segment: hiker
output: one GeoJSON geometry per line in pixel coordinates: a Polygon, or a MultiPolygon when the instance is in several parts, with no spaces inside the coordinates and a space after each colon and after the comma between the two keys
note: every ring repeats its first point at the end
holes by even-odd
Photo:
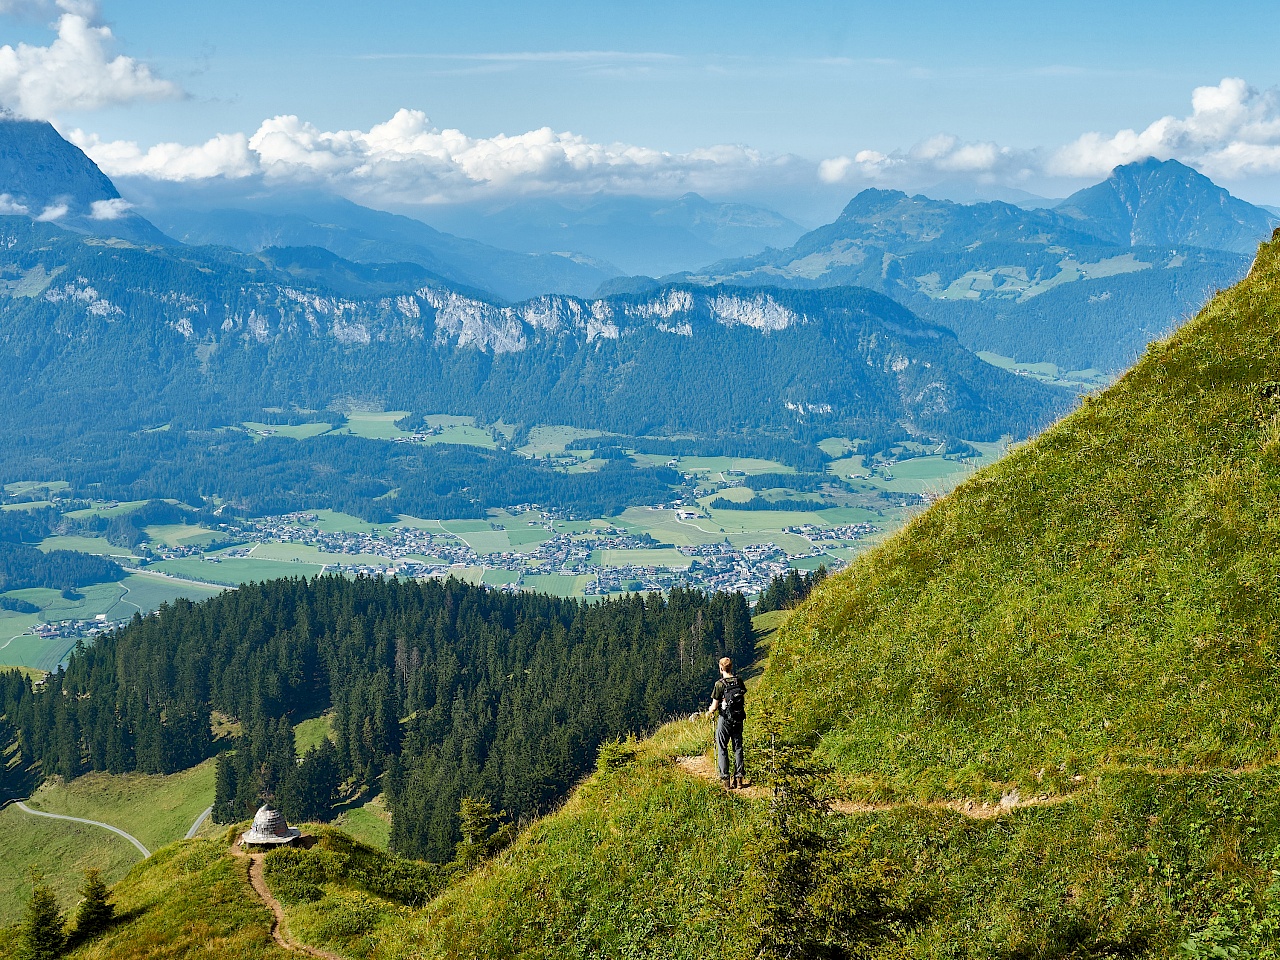
{"type": "Polygon", "coordinates": [[[743,724],[746,716],[745,701],[746,695],[745,684],[734,674],[732,659],[724,656],[719,662],[721,678],[714,686],[710,705],[707,712],[708,717],[717,716],[715,732],[718,770],[722,785],[728,790],[745,786],[743,743],[743,724]],[[731,742],[734,750],[734,764],[731,775],[728,751],[731,742]]]}

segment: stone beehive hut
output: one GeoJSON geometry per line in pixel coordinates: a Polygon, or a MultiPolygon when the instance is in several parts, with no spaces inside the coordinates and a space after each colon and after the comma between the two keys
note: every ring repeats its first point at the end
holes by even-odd
{"type": "Polygon", "coordinates": [[[267,805],[262,805],[256,813],[251,828],[241,836],[241,845],[282,845],[291,843],[300,837],[300,829],[289,827],[283,814],[267,805]]]}

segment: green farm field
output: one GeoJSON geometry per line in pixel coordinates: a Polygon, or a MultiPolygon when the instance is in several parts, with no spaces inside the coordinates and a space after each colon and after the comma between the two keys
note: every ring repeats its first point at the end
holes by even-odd
{"type": "Polygon", "coordinates": [[[296,572],[289,571],[287,567],[295,566],[299,563],[315,565],[346,564],[384,564],[389,562],[387,558],[371,554],[352,554],[330,553],[309,545],[292,543],[258,543],[250,551],[250,559],[281,561],[280,566],[285,568],[277,576],[295,576],[296,572]]]}
{"type": "Polygon", "coordinates": [[[520,454],[532,458],[566,454],[566,446],[577,440],[598,437],[603,435],[602,431],[587,430],[561,425],[532,426],[527,442],[516,451],[520,454]]]}
{"type": "Polygon", "coordinates": [[[100,506],[95,506],[79,510],[66,512],[65,516],[74,519],[87,519],[95,517],[105,517],[110,518],[127,514],[135,511],[144,505],[149,501],[140,500],[136,501],[117,502],[113,505],[104,504],[100,506]]]}
{"type": "Polygon", "coordinates": [[[130,560],[139,559],[126,548],[109,543],[105,538],[76,536],[53,536],[45,539],[37,546],[46,553],[55,550],[67,550],[130,560]]]}
{"type": "Polygon", "coordinates": [[[216,532],[201,526],[189,524],[166,524],[147,526],[144,531],[152,541],[174,547],[197,546],[204,546],[215,541],[219,537],[216,532]]]}
{"type": "Polygon", "coordinates": [[[332,424],[323,422],[288,425],[269,424],[247,421],[242,424],[246,429],[259,435],[259,439],[269,439],[260,435],[267,431],[273,436],[284,437],[299,440],[307,439],[329,432],[332,428],[332,424]]]}
{"type": "Polygon", "coordinates": [[[659,566],[674,569],[688,569],[692,559],[673,548],[659,548],[657,549],[607,549],[599,551],[599,563],[604,566],[611,567],[640,566],[659,566]]]}
{"type": "Polygon", "coordinates": [[[525,574],[521,581],[521,589],[526,591],[544,593],[559,597],[567,597],[582,596],[586,588],[595,579],[588,575],[536,574],[525,574]]]}
{"type": "Polygon", "coordinates": [[[319,574],[323,568],[319,565],[308,563],[295,563],[279,560],[227,557],[215,562],[192,557],[164,561],[154,564],[153,568],[174,576],[229,586],[289,577],[309,577],[319,574]]]}

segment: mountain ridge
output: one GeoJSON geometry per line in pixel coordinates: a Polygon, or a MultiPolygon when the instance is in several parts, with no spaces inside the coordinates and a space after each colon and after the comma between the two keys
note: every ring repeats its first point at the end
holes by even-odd
{"type": "MultiPolygon", "coordinates": [[[[716,262],[699,271],[663,278],[695,282],[806,287],[846,284],[866,286],[897,299],[919,314],[955,330],[968,348],[1031,361],[1050,361],[1063,370],[1094,368],[1114,374],[1128,365],[1148,342],[1165,332],[1164,318],[1190,315],[1215,290],[1228,286],[1245,273],[1253,246],[1278,219],[1233,197],[1196,172],[1172,161],[1161,164],[1118,168],[1112,180],[1080,192],[1053,209],[1025,209],[1005,202],[957,203],[871,187],[852,198],[835,221],[809,232],[786,250],[773,250],[748,258],[716,262]],[[1130,199],[1154,196],[1127,214],[1117,189],[1130,199]],[[1189,245],[1191,241],[1222,244],[1225,249],[1189,245]]],[[[644,289],[644,281],[611,280],[604,289],[644,289]]]]}

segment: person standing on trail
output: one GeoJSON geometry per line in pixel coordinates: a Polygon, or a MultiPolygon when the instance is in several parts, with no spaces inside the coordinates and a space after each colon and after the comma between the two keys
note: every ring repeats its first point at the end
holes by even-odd
{"type": "Polygon", "coordinates": [[[745,703],[746,695],[745,684],[734,674],[732,659],[724,656],[719,662],[721,678],[715,684],[710,705],[707,712],[708,717],[716,717],[715,735],[719,776],[722,784],[727,790],[745,786],[743,743],[743,727],[746,714],[745,703]],[[728,750],[731,743],[734,752],[732,772],[728,750]]]}

